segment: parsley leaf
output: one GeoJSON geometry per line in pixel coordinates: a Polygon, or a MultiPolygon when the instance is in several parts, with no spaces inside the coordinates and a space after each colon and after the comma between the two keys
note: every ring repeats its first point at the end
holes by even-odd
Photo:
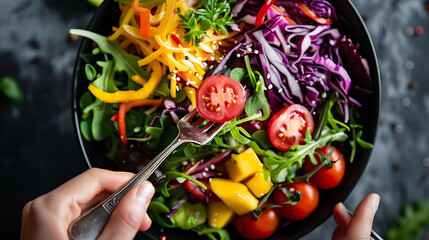
{"type": "Polygon", "coordinates": [[[217,34],[221,32],[226,35],[228,34],[227,26],[231,26],[234,22],[230,13],[231,9],[230,4],[231,3],[235,2],[235,0],[204,0],[200,1],[197,1],[194,6],[202,6],[195,11],[189,10],[184,14],[179,13],[182,23],[179,27],[181,27],[187,30],[184,36],[185,40],[186,41],[191,43],[198,47],[204,37],[207,36],[207,31],[212,27],[217,34]]]}

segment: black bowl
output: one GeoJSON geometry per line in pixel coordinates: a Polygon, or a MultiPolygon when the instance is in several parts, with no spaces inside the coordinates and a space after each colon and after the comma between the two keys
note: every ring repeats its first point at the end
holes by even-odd
{"type": "MultiPolygon", "coordinates": [[[[360,43],[358,53],[368,60],[372,82],[372,95],[364,99],[362,112],[364,112],[360,120],[365,127],[363,138],[371,142],[375,141],[379,120],[380,104],[380,87],[381,83],[378,63],[372,41],[368,31],[361,17],[350,0],[346,1],[331,1],[336,11],[337,16],[340,22],[338,27],[340,31],[353,40],[354,43],[360,43]]],[[[372,150],[359,149],[356,154],[354,163],[348,165],[346,170],[345,177],[339,186],[331,190],[327,190],[321,191],[321,197],[319,205],[315,212],[305,219],[300,221],[293,222],[283,227],[279,227],[277,231],[270,239],[296,239],[308,233],[321,224],[331,215],[333,207],[337,202],[344,201],[350,193],[360,178],[370,158],[372,150]]],[[[81,117],[81,111],[79,107],[79,101],[80,97],[87,89],[88,82],[85,77],[84,67],[84,63],[80,56],[83,53],[89,53],[92,48],[91,40],[86,39],[82,39],[80,45],[74,71],[73,92],[73,111],[75,130],[81,146],[84,157],[89,167],[94,167],[117,170],[111,161],[106,159],[104,144],[95,142],[89,142],[84,139],[81,133],[79,125],[81,117]]],[[[87,29],[103,35],[107,35],[111,33],[111,26],[116,26],[118,17],[120,13],[117,7],[117,3],[112,0],[106,0],[94,15],[87,29]]],[[[138,234],[137,238],[152,239],[159,239],[159,236],[164,234],[168,236],[168,239],[195,239],[200,237],[189,231],[184,231],[176,229],[164,229],[162,233],[160,226],[153,224],[151,228],[146,232],[138,234]]],[[[231,235],[232,239],[239,239],[239,236],[231,229],[231,235]]]]}

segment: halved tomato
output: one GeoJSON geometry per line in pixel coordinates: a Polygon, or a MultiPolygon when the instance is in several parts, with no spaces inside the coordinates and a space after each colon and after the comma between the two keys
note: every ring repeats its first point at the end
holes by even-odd
{"type": "Polygon", "coordinates": [[[284,151],[288,151],[291,146],[294,145],[302,144],[306,133],[307,129],[312,133],[314,129],[314,121],[312,116],[308,109],[301,105],[297,104],[293,104],[284,108],[275,114],[271,119],[268,126],[268,132],[269,138],[274,147],[280,150],[284,151]]]}
{"type": "Polygon", "coordinates": [[[233,79],[223,75],[214,75],[204,80],[197,89],[197,100],[196,98],[198,112],[207,120],[220,123],[229,121],[237,117],[241,113],[244,108],[245,102],[245,97],[243,88],[240,83],[233,79]]]}

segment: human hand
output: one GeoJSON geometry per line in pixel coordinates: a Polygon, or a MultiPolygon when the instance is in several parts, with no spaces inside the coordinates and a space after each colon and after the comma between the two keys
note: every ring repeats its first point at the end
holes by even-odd
{"type": "Polygon", "coordinates": [[[333,212],[334,218],[337,224],[337,227],[334,232],[332,238],[334,240],[346,239],[351,240],[363,239],[370,240],[371,231],[374,217],[379,205],[380,196],[374,193],[369,195],[360,202],[355,211],[352,217],[350,214],[342,203],[338,203],[334,208],[333,212]]]}
{"type": "MultiPolygon", "coordinates": [[[[92,168],[77,176],[50,192],[35,199],[27,203],[23,210],[22,219],[21,240],[34,239],[69,239],[68,234],[68,228],[72,221],[79,217],[83,211],[94,206],[102,201],[128,181],[135,174],[124,172],[115,172],[94,168],[92,168]]],[[[100,235],[98,239],[133,239],[137,232],[147,230],[151,224],[151,220],[146,212],[151,199],[154,193],[154,188],[150,182],[147,181],[132,188],[120,201],[113,212],[109,221],[100,235]]]]}

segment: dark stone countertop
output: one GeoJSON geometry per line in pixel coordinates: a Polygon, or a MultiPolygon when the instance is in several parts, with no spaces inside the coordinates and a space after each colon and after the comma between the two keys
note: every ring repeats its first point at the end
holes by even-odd
{"type": "MultiPolygon", "coordinates": [[[[11,76],[17,79],[24,92],[24,101],[16,105],[0,104],[0,177],[5,197],[1,198],[2,213],[0,231],[5,239],[17,239],[19,235],[22,209],[25,203],[40,195],[49,191],[87,169],[73,127],[71,111],[71,100],[72,72],[79,42],[70,41],[68,33],[69,28],[85,28],[95,9],[85,1],[48,0],[40,1],[14,0],[16,1],[0,1],[0,31],[2,35],[0,42],[0,76],[11,76]]],[[[372,157],[361,179],[345,203],[350,209],[354,209],[360,200],[369,193],[376,192],[381,195],[380,207],[374,222],[374,229],[383,235],[403,204],[412,203],[424,198],[429,199],[429,127],[426,126],[429,121],[429,61],[427,57],[429,53],[429,14],[425,9],[425,0],[398,1],[394,0],[353,0],[355,5],[364,18],[374,42],[380,65],[382,80],[382,107],[380,123],[376,144],[372,157]],[[423,27],[423,34],[417,35],[414,31],[417,26],[423,27]]],[[[303,239],[329,239],[335,227],[335,221],[331,218],[303,239]]]]}

